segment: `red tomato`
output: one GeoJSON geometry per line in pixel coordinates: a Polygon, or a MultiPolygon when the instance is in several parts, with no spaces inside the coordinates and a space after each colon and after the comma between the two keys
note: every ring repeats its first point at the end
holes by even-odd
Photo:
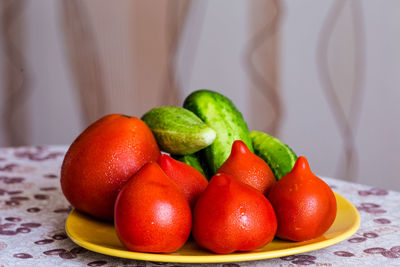
{"type": "Polygon", "coordinates": [[[118,114],[112,114],[104,117],[94,123],[81,133],[71,145],[65,156],[61,170],[61,184],[63,193],[72,206],[79,210],[101,219],[112,220],[115,200],[122,185],[146,163],[150,161],[156,161],[160,154],[159,148],[151,131],[143,121],[137,118],[118,114]]]}
{"type": "Polygon", "coordinates": [[[115,205],[115,218],[114,222],[117,233],[122,243],[130,250],[144,252],[162,252],[167,253],[175,251],[182,247],[188,238],[191,230],[191,209],[185,197],[182,192],[177,186],[162,170],[157,163],[148,163],[133,177],[127,182],[118,195],[115,205]]]}
{"type": "Polygon", "coordinates": [[[193,213],[193,225],[192,234],[194,238],[199,245],[216,253],[222,254],[229,253],[236,251],[250,251],[262,247],[273,240],[277,227],[277,220],[273,209],[270,203],[264,195],[254,188],[224,174],[216,174],[210,181],[208,186],[204,192],[198,199],[195,205],[193,213]]]}
{"type": "Polygon", "coordinates": [[[181,189],[192,207],[200,194],[204,191],[208,184],[207,179],[197,170],[193,167],[187,164],[178,161],[165,154],[160,156],[158,161],[160,166],[163,170],[181,189]]]}
{"type": "Polygon", "coordinates": [[[270,188],[276,181],[274,176],[268,164],[262,159],[250,151],[244,142],[240,140],[236,140],[233,144],[231,153],[229,157],[223,164],[218,171],[218,173],[223,173],[227,174],[236,179],[253,187],[261,192],[261,193],[266,194],[270,188]]]}
{"type": "Polygon", "coordinates": [[[336,199],[332,190],[326,183],[312,173],[305,157],[300,156],[297,160],[291,172],[279,180],[270,190],[268,197],[275,210],[278,221],[277,237],[294,241],[302,241],[312,239],[322,235],[328,230],[335,220],[337,209],[336,199]]]}

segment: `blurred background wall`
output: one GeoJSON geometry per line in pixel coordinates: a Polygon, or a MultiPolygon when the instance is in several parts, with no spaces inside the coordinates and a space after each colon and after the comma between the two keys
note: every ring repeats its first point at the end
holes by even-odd
{"type": "Polygon", "coordinates": [[[164,1],[127,0],[111,1],[67,0],[63,1],[39,0],[2,0],[0,6],[0,146],[59,144],[68,145],[89,124],[107,113],[123,113],[139,116],[156,105],[180,105],[187,94],[196,89],[205,88],[216,90],[231,98],[242,112],[251,129],[262,130],[277,136],[287,143],[299,154],[307,156],[313,169],[318,174],[400,191],[400,181],[397,174],[400,128],[399,120],[400,80],[400,36],[400,1],[346,0],[317,1],[237,0],[203,1],[184,0],[164,1]]]}

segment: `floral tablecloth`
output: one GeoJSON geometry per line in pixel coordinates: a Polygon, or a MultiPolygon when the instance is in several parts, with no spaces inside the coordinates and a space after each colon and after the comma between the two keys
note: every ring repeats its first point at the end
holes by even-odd
{"type": "MultiPolygon", "coordinates": [[[[138,261],[117,258],[95,253],[82,248],[73,243],[66,235],[64,225],[71,208],[63,196],[60,188],[59,179],[60,168],[67,146],[48,146],[41,147],[0,148],[0,266],[138,266],[186,266],[182,264],[138,261]]],[[[318,266],[400,266],[400,193],[342,181],[334,179],[324,178],[326,182],[336,191],[352,202],[358,208],[361,218],[361,226],[357,233],[348,239],[330,247],[307,253],[265,260],[232,263],[208,264],[208,265],[229,267],[238,266],[299,266],[303,265],[318,266]]]]}

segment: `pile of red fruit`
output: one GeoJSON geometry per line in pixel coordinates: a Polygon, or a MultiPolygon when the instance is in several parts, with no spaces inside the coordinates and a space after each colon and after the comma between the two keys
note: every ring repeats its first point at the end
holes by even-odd
{"type": "Polygon", "coordinates": [[[196,169],[165,154],[161,154],[153,134],[143,121],[137,118],[114,114],[100,119],[84,131],[72,144],[66,155],[62,166],[61,177],[62,190],[68,201],[78,210],[103,220],[113,221],[118,235],[125,247],[132,251],[169,253],[178,250],[185,244],[191,233],[195,241],[202,247],[219,254],[237,251],[250,251],[261,247],[272,241],[275,237],[295,241],[301,241],[315,238],[325,233],[336,218],[336,199],[330,187],[310,171],[307,161],[303,156],[299,157],[291,172],[277,181],[266,162],[251,152],[243,142],[238,140],[233,143],[231,154],[215,175],[209,181],[196,169]]]}

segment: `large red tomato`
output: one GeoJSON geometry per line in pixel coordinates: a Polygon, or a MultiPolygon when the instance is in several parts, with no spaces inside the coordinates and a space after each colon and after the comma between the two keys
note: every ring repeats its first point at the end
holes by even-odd
{"type": "Polygon", "coordinates": [[[78,136],[78,137],[71,145],[65,156],[61,170],[61,184],[63,193],[72,206],[79,210],[101,219],[112,220],[113,216],[114,203],[121,186],[145,164],[150,161],[156,161],[160,154],[159,148],[151,131],[145,123],[136,117],[132,117],[116,114],[112,114],[104,117],[94,123],[78,136]]]}

